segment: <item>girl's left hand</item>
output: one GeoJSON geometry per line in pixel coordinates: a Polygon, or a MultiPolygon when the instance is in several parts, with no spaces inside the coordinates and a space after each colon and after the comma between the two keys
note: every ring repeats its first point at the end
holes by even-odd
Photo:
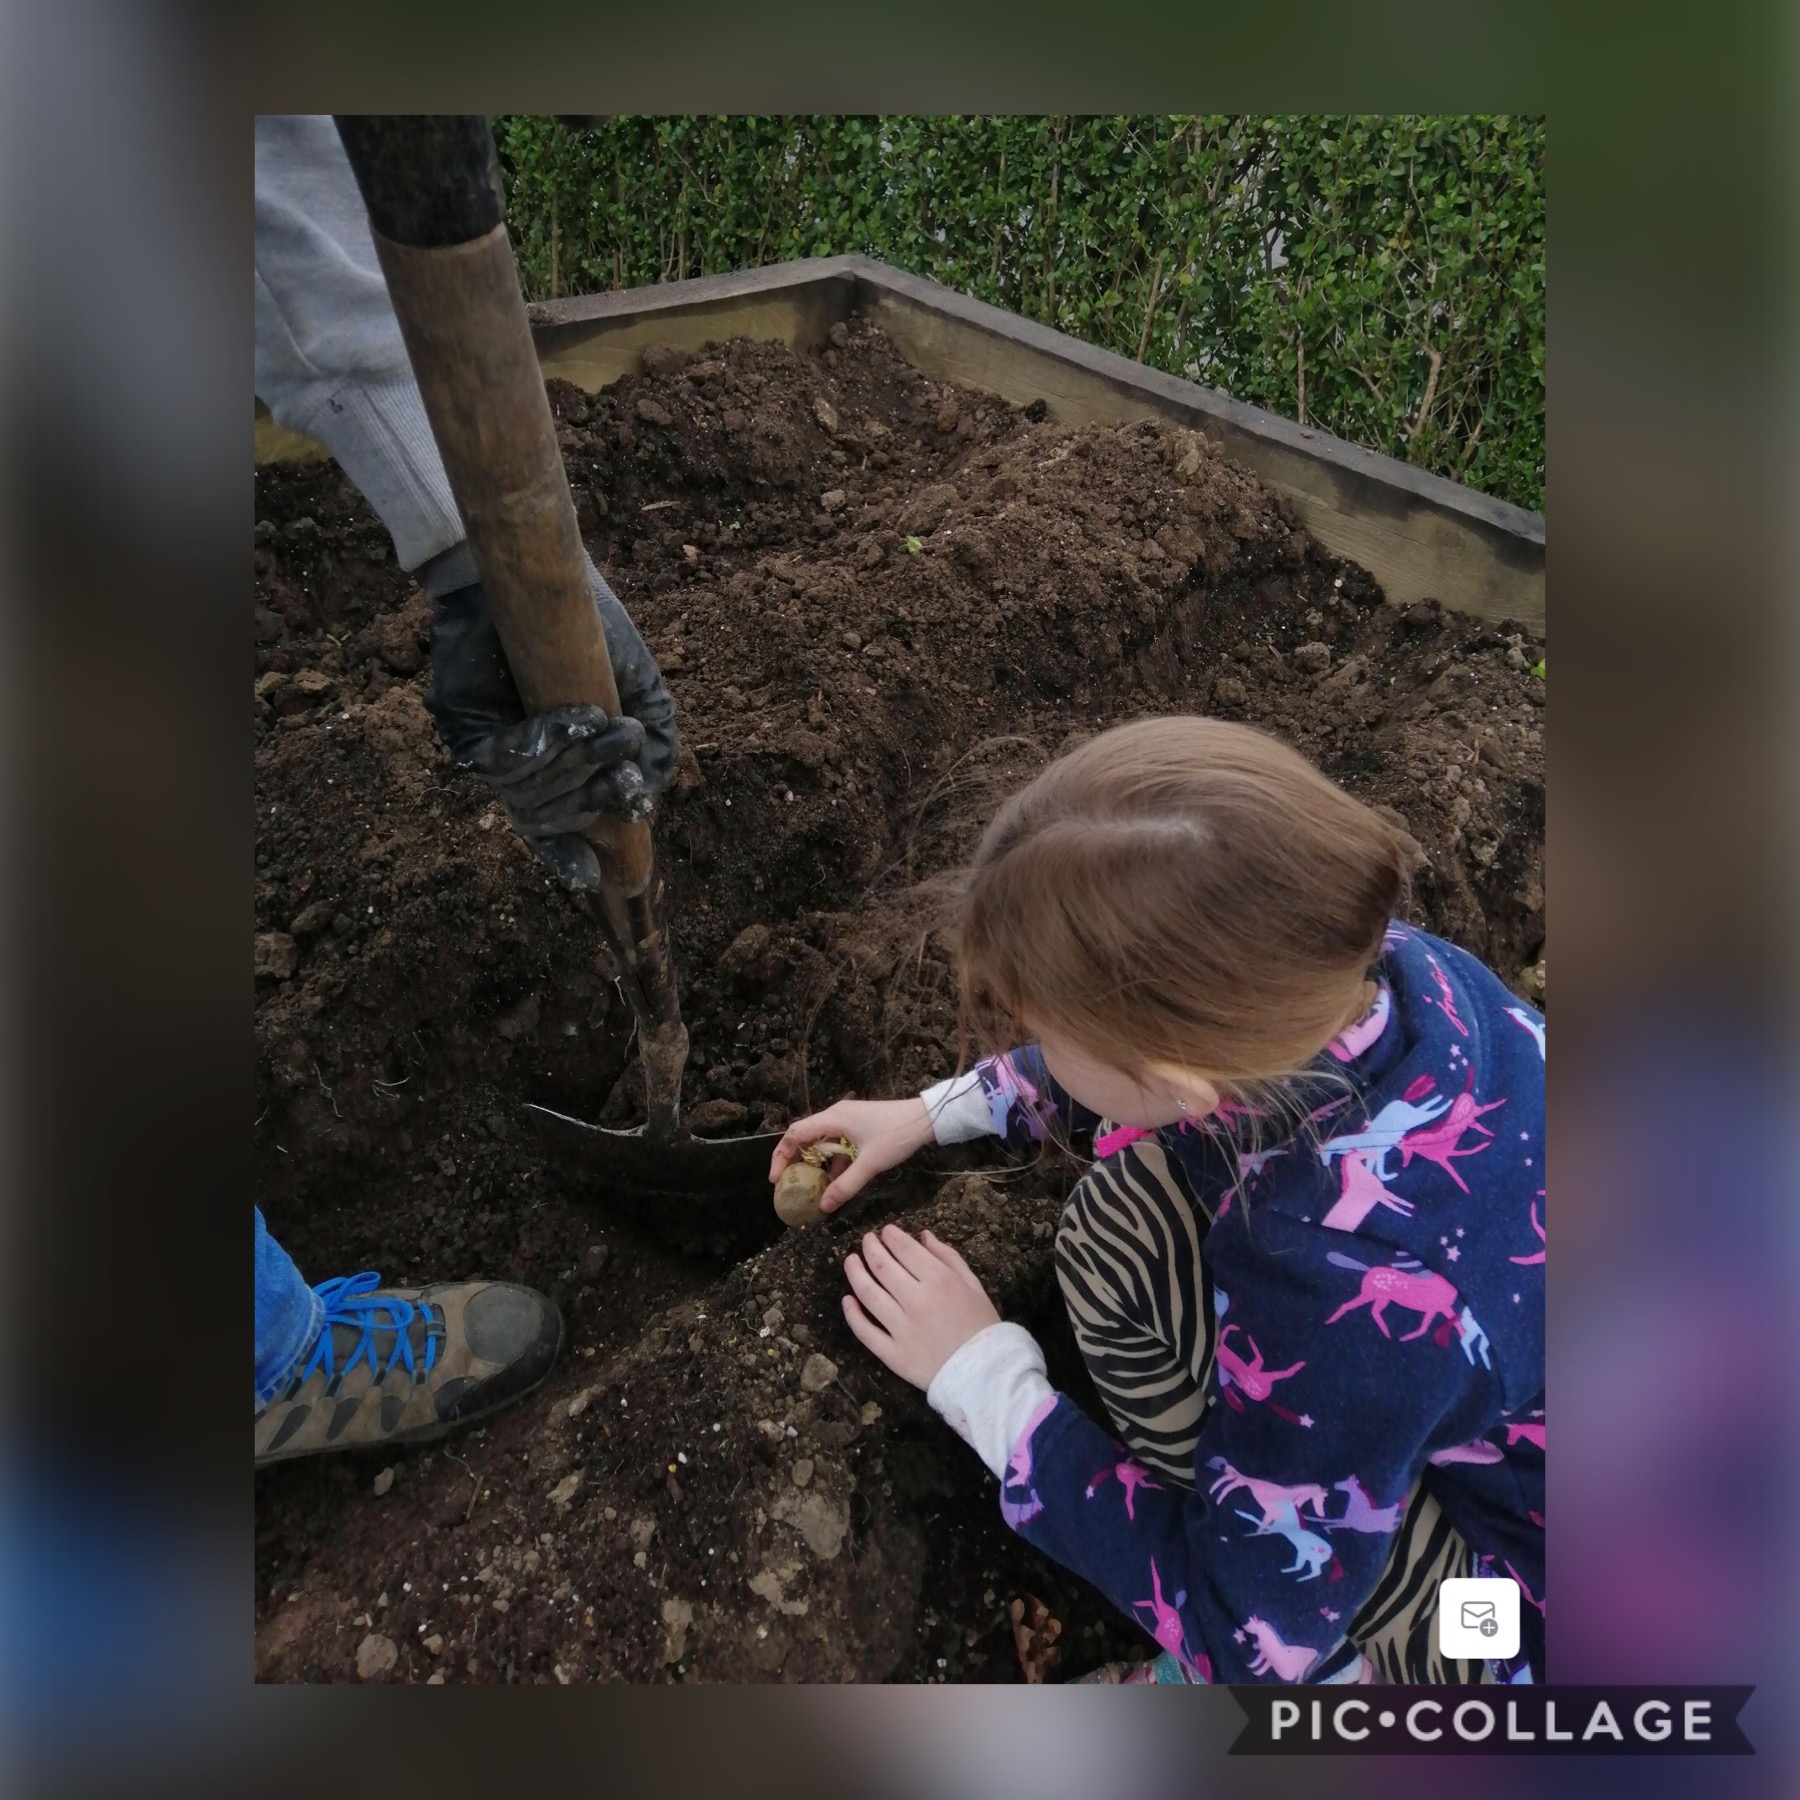
{"type": "Polygon", "coordinates": [[[879,1232],[864,1235],[861,1253],[846,1257],[845,1267],[852,1291],[842,1302],[846,1319],[854,1335],[892,1371],[924,1390],[952,1355],[979,1332],[1000,1321],[997,1311],[962,1256],[927,1230],[919,1240],[890,1224],[879,1232]]]}

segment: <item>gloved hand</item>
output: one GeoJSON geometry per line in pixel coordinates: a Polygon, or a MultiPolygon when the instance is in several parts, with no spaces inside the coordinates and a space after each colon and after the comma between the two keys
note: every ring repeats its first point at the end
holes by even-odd
{"type": "Polygon", "coordinates": [[[575,890],[598,886],[598,858],[581,833],[603,813],[634,820],[648,817],[674,770],[677,747],[674,704],[651,654],[614,593],[590,563],[595,602],[625,716],[613,717],[597,705],[568,706],[527,718],[480,581],[444,594],[436,602],[431,632],[432,681],[426,704],[459,767],[473,768],[490,783],[513,824],[564,883],[575,890]]]}

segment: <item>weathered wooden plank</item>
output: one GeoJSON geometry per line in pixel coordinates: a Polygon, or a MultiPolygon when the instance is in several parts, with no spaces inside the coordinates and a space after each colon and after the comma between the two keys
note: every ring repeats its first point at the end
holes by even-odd
{"type": "Polygon", "coordinates": [[[635,370],[645,344],[672,344],[679,349],[696,349],[724,338],[744,337],[815,350],[838,319],[849,317],[855,291],[845,256],[809,263],[789,263],[788,268],[806,273],[797,279],[738,286],[735,277],[711,277],[702,283],[675,282],[661,288],[638,288],[596,298],[645,304],[590,309],[586,302],[551,301],[531,307],[531,329],[544,370],[593,393],[635,370]],[[695,296],[694,286],[716,291],[695,296]]]}

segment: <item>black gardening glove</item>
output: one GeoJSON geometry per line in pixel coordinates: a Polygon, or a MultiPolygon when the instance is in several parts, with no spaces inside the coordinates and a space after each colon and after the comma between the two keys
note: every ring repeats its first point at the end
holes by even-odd
{"type": "Polygon", "coordinates": [[[582,832],[603,813],[634,820],[648,818],[674,770],[676,747],[675,706],[649,650],[609,585],[590,567],[594,596],[624,715],[616,718],[594,705],[567,706],[527,718],[479,581],[438,598],[431,629],[432,681],[426,704],[458,766],[472,768],[486,779],[505,806],[512,823],[567,886],[586,890],[598,886],[598,859],[582,832]]]}

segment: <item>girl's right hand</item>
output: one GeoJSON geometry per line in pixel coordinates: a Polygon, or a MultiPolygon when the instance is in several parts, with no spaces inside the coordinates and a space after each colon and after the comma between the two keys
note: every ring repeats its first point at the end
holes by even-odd
{"type": "Polygon", "coordinates": [[[821,1200],[821,1210],[828,1213],[843,1205],[878,1175],[901,1164],[917,1150],[936,1141],[932,1122],[922,1099],[887,1101],[843,1100],[821,1112],[791,1123],[774,1151],[770,1169],[771,1184],[811,1143],[841,1137],[858,1146],[856,1159],[837,1169],[821,1200]]]}

